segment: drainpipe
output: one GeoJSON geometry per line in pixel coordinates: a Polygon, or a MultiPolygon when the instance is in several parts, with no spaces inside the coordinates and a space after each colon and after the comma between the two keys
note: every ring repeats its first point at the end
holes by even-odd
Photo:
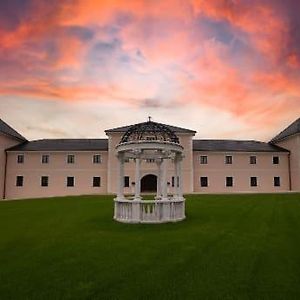
{"type": "Polygon", "coordinates": [[[289,179],[289,190],[291,191],[292,190],[291,175],[291,168],[290,157],[290,153],[289,151],[288,158],[288,165],[289,179]]]}
{"type": "Polygon", "coordinates": [[[7,169],[7,153],[5,149],[4,153],[5,151],[5,158],[4,173],[3,192],[3,199],[6,199],[6,185],[7,169]]]}

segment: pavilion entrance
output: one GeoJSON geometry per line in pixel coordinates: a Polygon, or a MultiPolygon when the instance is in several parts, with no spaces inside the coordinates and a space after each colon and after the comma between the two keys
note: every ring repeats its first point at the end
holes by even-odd
{"type": "Polygon", "coordinates": [[[152,174],[149,174],[142,177],[141,182],[141,191],[142,193],[147,192],[157,192],[157,176],[152,174]]]}

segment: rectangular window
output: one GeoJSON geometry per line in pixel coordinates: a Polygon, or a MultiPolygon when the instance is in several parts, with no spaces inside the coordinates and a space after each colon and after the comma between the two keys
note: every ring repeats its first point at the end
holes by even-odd
{"type": "Polygon", "coordinates": [[[41,160],[42,164],[48,164],[49,162],[49,155],[47,154],[43,154],[41,160]]]}
{"type": "Polygon", "coordinates": [[[226,187],[232,187],[233,185],[233,177],[226,177],[226,187]]]}
{"type": "Polygon", "coordinates": [[[208,159],[207,156],[201,155],[200,158],[200,164],[207,164],[208,163],[208,159]]]}
{"type": "Polygon", "coordinates": [[[67,179],[67,187],[74,187],[74,183],[75,183],[74,177],[68,176],[67,179]]]}
{"type": "Polygon", "coordinates": [[[129,187],[129,176],[124,176],[124,187],[129,187]]]}
{"type": "Polygon", "coordinates": [[[20,163],[24,163],[24,154],[18,154],[17,157],[17,163],[22,164],[20,163]]]}
{"type": "Polygon", "coordinates": [[[279,187],[280,185],[280,177],[274,177],[274,185],[275,187],[279,187]]]}
{"type": "Polygon", "coordinates": [[[256,164],[256,156],[250,156],[250,164],[256,164]]]}
{"type": "Polygon", "coordinates": [[[49,177],[47,176],[42,176],[41,179],[41,186],[44,187],[48,187],[48,185],[49,177]]]}
{"type": "Polygon", "coordinates": [[[101,177],[93,177],[93,187],[100,187],[101,185],[101,177]]]}
{"type": "Polygon", "coordinates": [[[70,164],[74,164],[75,162],[75,155],[71,154],[67,155],[67,163],[70,164]]]}
{"type": "Polygon", "coordinates": [[[256,187],[257,185],[257,177],[250,177],[250,186],[252,187],[256,187]]]}
{"type": "Polygon", "coordinates": [[[273,164],[279,164],[279,157],[277,156],[273,156],[273,164]]]}
{"type": "Polygon", "coordinates": [[[24,177],[22,176],[17,176],[16,179],[16,186],[18,187],[22,187],[23,185],[24,177]]]}
{"type": "Polygon", "coordinates": [[[172,187],[175,187],[175,178],[176,177],[172,176],[172,179],[171,183],[172,187]]]}
{"type": "Polygon", "coordinates": [[[225,164],[232,164],[232,156],[228,155],[226,155],[225,158],[225,164]]]}
{"type": "Polygon", "coordinates": [[[200,177],[200,183],[201,187],[208,187],[208,177],[200,177]]]}
{"type": "Polygon", "coordinates": [[[101,155],[100,154],[96,154],[94,155],[93,156],[93,163],[96,164],[100,164],[102,162],[101,157],[101,155]]]}

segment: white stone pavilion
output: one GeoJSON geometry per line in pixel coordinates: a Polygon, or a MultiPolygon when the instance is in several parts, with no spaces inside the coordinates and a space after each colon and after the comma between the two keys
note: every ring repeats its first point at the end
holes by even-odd
{"type": "Polygon", "coordinates": [[[181,164],[183,156],[183,147],[180,145],[179,140],[175,133],[166,126],[162,124],[154,122],[149,118],[149,122],[140,123],[133,126],[124,134],[120,142],[116,147],[119,164],[118,193],[114,201],[114,219],[121,222],[130,223],[153,223],[176,222],[185,219],[185,200],[182,193],[182,179],[181,164]],[[157,169],[157,190],[156,195],[153,200],[143,200],[141,193],[141,160],[149,160],[156,161],[157,169]],[[133,198],[125,197],[124,192],[124,164],[126,160],[135,160],[135,183],[134,181],[135,193],[133,198]],[[176,193],[172,195],[168,195],[167,169],[167,162],[169,159],[173,162],[175,173],[175,179],[176,193]]]}

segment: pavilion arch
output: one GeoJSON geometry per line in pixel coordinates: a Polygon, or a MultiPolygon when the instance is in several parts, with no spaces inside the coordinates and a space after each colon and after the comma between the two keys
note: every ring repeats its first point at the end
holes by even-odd
{"type": "Polygon", "coordinates": [[[157,175],[150,173],[148,173],[141,177],[141,191],[142,193],[149,192],[154,193],[152,192],[157,192],[157,175]]]}

